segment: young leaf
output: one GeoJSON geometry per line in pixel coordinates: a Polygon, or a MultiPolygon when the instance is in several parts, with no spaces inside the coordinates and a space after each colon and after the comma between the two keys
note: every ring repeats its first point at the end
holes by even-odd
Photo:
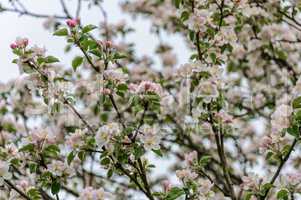
{"type": "Polygon", "coordinates": [[[160,157],[163,157],[163,155],[160,149],[152,149],[152,151],[160,157]]]}
{"type": "Polygon", "coordinates": [[[33,200],[41,200],[42,199],[40,194],[38,190],[36,188],[32,188],[28,190],[27,193],[28,197],[33,200]]]}
{"type": "Polygon", "coordinates": [[[59,193],[61,185],[60,184],[58,181],[54,181],[51,185],[51,193],[54,195],[59,193]]]}
{"type": "Polygon", "coordinates": [[[289,198],[289,191],[286,189],[284,188],[280,190],[277,192],[277,200],[288,200],[289,198]]]}
{"type": "Polygon", "coordinates": [[[171,189],[168,194],[166,198],[164,199],[167,200],[174,200],[181,196],[185,194],[184,190],[180,188],[176,187],[175,187],[171,189]]]}
{"type": "Polygon", "coordinates": [[[69,166],[75,157],[75,154],[72,150],[68,155],[67,158],[67,162],[69,166]]]}
{"type": "Polygon", "coordinates": [[[73,59],[72,63],[72,67],[75,72],[76,70],[83,62],[83,57],[79,56],[77,56],[73,59]]]}
{"type": "Polygon", "coordinates": [[[53,35],[58,36],[67,36],[68,35],[68,31],[67,28],[63,28],[61,29],[60,29],[54,32],[53,35]]]}
{"type": "Polygon", "coordinates": [[[82,31],[83,33],[87,33],[91,31],[96,28],[98,28],[96,26],[89,24],[91,25],[85,25],[87,26],[83,27],[82,31]]]}
{"type": "Polygon", "coordinates": [[[294,109],[296,109],[301,108],[301,96],[299,97],[297,97],[297,98],[293,100],[292,105],[294,109]]]}
{"type": "Polygon", "coordinates": [[[45,62],[48,63],[52,63],[59,62],[59,59],[53,56],[48,56],[45,58],[45,62]]]}

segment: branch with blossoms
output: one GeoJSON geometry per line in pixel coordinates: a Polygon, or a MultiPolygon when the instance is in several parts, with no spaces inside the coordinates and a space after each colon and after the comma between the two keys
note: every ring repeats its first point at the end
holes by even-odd
{"type": "Polygon", "coordinates": [[[300,73],[300,6],[298,2],[288,1],[175,0],[165,1],[150,0],[124,1],[120,3],[122,10],[134,16],[142,15],[149,19],[160,41],[153,56],[139,57],[135,52],[134,43],[127,42],[127,36],[135,30],[124,23],[111,24],[109,16],[101,1],[76,0],[72,1],[58,1],[62,14],[52,16],[31,11],[21,0],[13,0],[0,7],[2,12],[12,12],[37,18],[46,18],[44,28],[53,30],[53,37],[60,37],[66,44],[66,54],[73,48],[79,51],[70,62],[70,66],[61,66],[58,58],[46,54],[46,49],[33,45],[31,39],[19,38],[9,46],[16,57],[12,62],[18,65],[21,75],[14,81],[0,85],[0,176],[1,194],[4,199],[86,199],[101,200],[108,199],[193,200],[230,199],[235,200],[272,199],[283,200],[299,198],[301,180],[299,150],[301,120],[300,73]],[[167,43],[161,32],[180,35],[191,55],[189,62],[178,67],[173,45],[167,43]],[[82,24],[81,14],[87,6],[98,7],[103,19],[99,26],[82,24]],[[162,64],[159,70],[153,70],[154,61],[156,56],[162,64]],[[75,8],[73,13],[69,9],[72,3],[75,8]]]}

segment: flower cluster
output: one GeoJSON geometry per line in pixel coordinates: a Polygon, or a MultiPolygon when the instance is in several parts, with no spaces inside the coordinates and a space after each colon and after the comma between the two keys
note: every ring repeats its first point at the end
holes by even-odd
{"type": "Polygon", "coordinates": [[[84,199],[93,200],[116,199],[169,199],[212,200],[228,199],[235,200],[300,199],[300,160],[299,153],[301,122],[301,70],[300,59],[301,39],[300,2],[287,0],[279,1],[215,0],[211,1],[199,0],[142,0],[124,1],[120,4],[123,10],[133,16],[142,15],[150,21],[151,29],[159,39],[153,56],[136,54],[135,44],[145,42],[137,39],[132,42],[127,36],[136,30],[126,21],[111,23],[101,1],[89,1],[79,1],[74,16],[64,1],[60,1],[64,14],[50,16],[29,11],[19,2],[11,2],[13,9],[1,4],[1,11],[12,11],[25,15],[45,17],[44,28],[54,32],[52,36],[66,43],[65,52],[69,53],[74,48],[76,53],[68,65],[62,66],[59,59],[49,54],[44,47],[32,44],[33,39],[17,38],[10,46],[21,75],[15,80],[0,84],[0,199],[84,199]],[[100,10],[103,17],[98,26],[84,23],[80,10],[95,6],[100,10]],[[164,32],[179,37],[186,45],[187,50],[191,55],[189,60],[183,62],[176,53],[177,44],[162,36],[164,32]]]}

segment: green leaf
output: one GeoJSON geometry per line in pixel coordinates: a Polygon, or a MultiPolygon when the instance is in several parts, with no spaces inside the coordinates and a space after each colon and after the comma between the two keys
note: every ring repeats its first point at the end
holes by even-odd
{"type": "Polygon", "coordinates": [[[293,117],[294,119],[295,120],[299,122],[301,121],[301,110],[297,110],[297,112],[295,112],[293,117]]]}
{"type": "Polygon", "coordinates": [[[114,170],[113,169],[109,169],[107,173],[107,178],[111,178],[113,174],[114,170]]]}
{"type": "Polygon", "coordinates": [[[189,15],[190,15],[188,11],[183,11],[180,18],[181,18],[182,21],[186,21],[189,17],[189,15]]]}
{"type": "Polygon", "coordinates": [[[86,155],[85,151],[80,151],[78,154],[78,158],[82,161],[84,161],[86,157],[86,155]]]}
{"type": "Polygon", "coordinates": [[[73,151],[69,153],[67,157],[67,162],[69,166],[71,163],[75,157],[75,153],[73,151]]]}
{"type": "Polygon", "coordinates": [[[261,194],[265,194],[266,192],[267,191],[273,187],[273,184],[269,183],[265,183],[265,184],[261,186],[260,191],[261,194]]]}
{"type": "Polygon", "coordinates": [[[294,109],[296,109],[301,108],[301,96],[297,97],[297,98],[293,100],[292,105],[294,109]]]}
{"type": "Polygon", "coordinates": [[[83,33],[87,33],[91,31],[96,28],[98,28],[96,26],[89,24],[91,25],[85,25],[87,26],[83,27],[82,31],[83,33]]]}
{"type": "Polygon", "coordinates": [[[29,163],[30,174],[31,173],[35,173],[37,170],[37,164],[33,162],[29,163]]]}
{"type": "Polygon", "coordinates": [[[33,152],[35,148],[34,145],[35,144],[28,144],[19,149],[20,152],[33,152]]]}
{"type": "Polygon", "coordinates": [[[43,154],[50,157],[57,157],[59,155],[60,151],[59,147],[56,145],[51,145],[47,146],[45,149],[44,147],[43,154]]]}
{"type": "Polygon", "coordinates": [[[152,151],[160,157],[163,157],[163,155],[160,149],[152,149],[152,151]]]}
{"type": "Polygon", "coordinates": [[[128,87],[127,84],[120,84],[117,86],[117,90],[122,91],[127,91],[128,87]]]}
{"type": "Polygon", "coordinates": [[[14,49],[13,52],[15,54],[19,56],[23,55],[22,54],[22,50],[18,49],[14,49]]]}
{"type": "Polygon", "coordinates": [[[127,56],[119,53],[115,53],[113,57],[114,60],[120,59],[127,58],[127,56]]]}
{"type": "Polygon", "coordinates": [[[243,200],[250,200],[253,194],[252,192],[246,192],[243,198],[243,200]]]}
{"type": "Polygon", "coordinates": [[[42,199],[40,194],[38,190],[36,188],[32,188],[28,190],[27,193],[28,197],[33,200],[41,200],[42,199]]]}
{"type": "Polygon", "coordinates": [[[202,156],[199,162],[199,164],[203,167],[207,165],[207,163],[208,165],[211,159],[211,157],[209,156],[202,156]]]}
{"type": "Polygon", "coordinates": [[[59,182],[58,181],[54,181],[51,185],[51,193],[54,195],[59,193],[61,186],[59,182]]]}
{"type": "Polygon", "coordinates": [[[76,70],[83,62],[83,57],[79,56],[77,56],[73,59],[72,63],[72,67],[75,72],[76,70]]]}
{"type": "Polygon", "coordinates": [[[68,32],[67,28],[64,28],[60,29],[54,32],[53,35],[58,36],[68,36],[68,32]]]}
{"type": "Polygon", "coordinates": [[[178,7],[179,9],[181,2],[182,4],[182,0],[173,0],[173,2],[177,9],[178,7]]]}
{"type": "Polygon", "coordinates": [[[298,126],[294,125],[293,126],[286,129],[289,134],[297,138],[299,137],[299,130],[298,126]]]}
{"type": "Polygon", "coordinates": [[[213,63],[216,63],[217,62],[217,58],[215,53],[210,53],[209,55],[213,63]]]}
{"type": "Polygon", "coordinates": [[[110,164],[110,159],[107,157],[103,158],[101,161],[101,165],[106,165],[110,164]]]}
{"type": "Polygon", "coordinates": [[[289,198],[289,191],[285,188],[282,189],[277,192],[277,200],[288,200],[289,198]]]}
{"type": "Polygon", "coordinates": [[[185,191],[182,189],[177,187],[173,187],[169,192],[166,197],[165,200],[174,200],[181,196],[185,194],[185,191]]]}
{"type": "Polygon", "coordinates": [[[45,58],[45,62],[48,63],[52,63],[59,62],[59,59],[53,56],[48,56],[45,58]]]}

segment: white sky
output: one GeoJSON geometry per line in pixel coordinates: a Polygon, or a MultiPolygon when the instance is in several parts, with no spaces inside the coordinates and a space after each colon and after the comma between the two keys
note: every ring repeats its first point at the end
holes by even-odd
{"type": "MultiPolygon", "coordinates": [[[[0,82],[5,82],[18,76],[18,68],[15,64],[11,63],[14,57],[9,46],[18,36],[29,38],[31,45],[36,44],[39,46],[45,46],[48,54],[58,57],[62,64],[69,67],[73,54],[64,54],[63,49],[66,43],[62,38],[52,36],[52,33],[43,29],[42,24],[45,19],[39,19],[26,16],[19,16],[15,13],[0,13],[0,25],[1,29],[0,46],[1,59],[0,60],[0,82]]],[[[109,22],[117,22],[124,19],[134,28],[136,29],[136,32],[131,34],[128,38],[131,41],[136,41],[136,49],[138,55],[151,55],[154,53],[155,45],[158,44],[158,39],[150,33],[150,22],[141,18],[133,21],[129,15],[122,14],[122,13],[118,5],[119,0],[105,0],[103,5],[108,14],[109,22]]],[[[59,0],[21,0],[30,12],[49,14],[63,14],[62,9],[60,6],[59,0]]],[[[180,38],[180,37],[164,34],[162,39],[176,46],[175,52],[181,56],[178,60],[178,65],[187,62],[189,55],[184,44],[180,38]]],[[[98,26],[100,21],[102,21],[102,16],[98,9],[95,8],[88,12],[83,12],[81,14],[83,24],[92,23],[98,26]]],[[[66,2],[69,3],[69,8],[74,11],[76,1],[67,0],[66,2]]],[[[1,4],[6,5],[8,0],[0,0],[1,4]]],[[[82,10],[87,11],[87,7],[85,5],[82,10]]]]}

